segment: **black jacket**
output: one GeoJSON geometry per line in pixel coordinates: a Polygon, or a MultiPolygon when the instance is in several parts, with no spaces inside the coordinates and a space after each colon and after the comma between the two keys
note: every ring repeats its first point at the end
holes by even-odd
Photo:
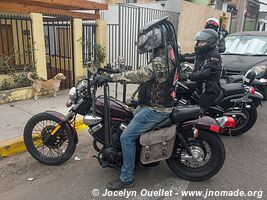
{"type": "Polygon", "coordinates": [[[219,33],[218,44],[217,45],[219,53],[223,53],[226,49],[225,44],[225,39],[223,35],[221,34],[223,33],[219,33]]]}
{"type": "Polygon", "coordinates": [[[189,79],[193,81],[196,81],[198,88],[201,93],[212,93],[219,94],[221,89],[220,83],[220,79],[222,68],[222,62],[220,54],[217,48],[216,48],[210,52],[206,55],[196,56],[194,73],[190,74],[189,79]]]}

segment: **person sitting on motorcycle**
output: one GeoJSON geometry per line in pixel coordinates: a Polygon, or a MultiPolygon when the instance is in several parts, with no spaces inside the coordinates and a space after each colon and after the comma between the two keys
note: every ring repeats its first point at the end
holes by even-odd
{"type": "Polygon", "coordinates": [[[139,54],[147,53],[148,52],[152,53],[152,60],[148,65],[137,70],[128,71],[118,74],[112,74],[109,76],[99,76],[97,79],[97,84],[100,85],[107,81],[118,82],[136,83],[140,84],[139,99],[138,103],[141,107],[140,111],[136,114],[127,127],[122,133],[120,137],[123,159],[123,164],[119,178],[107,184],[107,188],[111,190],[119,190],[130,187],[134,185],[134,176],[136,149],[136,143],[140,135],[152,129],[158,124],[169,117],[174,103],[170,94],[173,86],[173,79],[174,65],[166,59],[166,49],[162,40],[162,33],[159,29],[155,28],[152,32],[147,33],[140,37],[137,48],[139,54]]]}
{"type": "MultiPolygon", "coordinates": [[[[225,40],[223,35],[220,31],[220,23],[218,19],[214,18],[208,18],[206,22],[204,28],[207,29],[212,29],[218,33],[217,44],[218,49],[219,53],[223,53],[226,49],[225,44],[225,40]]],[[[195,61],[196,56],[195,53],[186,53],[181,55],[181,61],[184,62],[194,63],[195,61]]]]}
{"type": "Polygon", "coordinates": [[[197,42],[195,46],[195,52],[196,56],[195,67],[194,71],[190,74],[180,78],[181,79],[188,78],[192,81],[196,81],[197,85],[198,93],[200,93],[200,102],[199,102],[202,112],[205,113],[214,101],[219,95],[221,90],[220,79],[221,72],[222,68],[222,60],[220,54],[216,45],[217,43],[218,33],[211,29],[204,29],[204,30],[196,34],[195,39],[197,42]]]}
{"type": "Polygon", "coordinates": [[[211,29],[215,30],[218,34],[218,42],[217,44],[219,53],[223,53],[226,49],[225,44],[225,40],[223,35],[220,31],[220,23],[218,19],[214,18],[210,18],[206,21],[205,28],[206,29],[211,29]]]}

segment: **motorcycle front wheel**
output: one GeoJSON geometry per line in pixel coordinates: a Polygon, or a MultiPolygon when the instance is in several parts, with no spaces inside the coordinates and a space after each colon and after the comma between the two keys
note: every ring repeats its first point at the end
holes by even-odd
{"type": "Polygon", "coordinates": [[[211,132],[199,130],[198,137],[194,139],[193,136],[192,131],[188,132],[181,133],[188,144],[190,149],[192,153],[191,157],[186,150],[179,141],[176,141],[174,147],[172,156],[166,161],[169,168],[178,176],[191,181],[202,181],[210,178],[216,174],[222,167],[224,163],[225,159],[225,150],[224,145],[219,136],[211,132]]]}
{"type": "Polygon", "coordinates": [[[60,121],[61,120],[46,113],[40,113],[35,115],[29,120],[25,126],[24,131],[24,142],[27,149],[32,156],[38,161],[43,164],[50,165],[59,165],[65,162],[70,159],[76,149],[76,145],[74,135],[71,130],[68,126],[64,126],[60,128],[52,138],[47,141],[45,140],[55,128],[60,121]]]}

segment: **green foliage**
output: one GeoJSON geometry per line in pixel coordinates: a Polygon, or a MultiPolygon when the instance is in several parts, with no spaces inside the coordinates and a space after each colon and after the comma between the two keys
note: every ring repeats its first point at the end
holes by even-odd
{"type": "Polygon", "coordinates": [[[19,68],[14,65],[15,61],[15,55],[14,51],[12,51],[13,53],[7,56],[5,55],[0,55],[0,74],[4,74],[8,76],[1,83],[0,91],[1,90],[8,90],[10,89],[24,87],[32,85],[32,83],[27,77],[27,73],[29,72],[33,72],[34,76],[38,77],[36,72],[33,66],[33,64],[25,64],[19,68]]]}
{"type": "Polygon", "coordinates": [[[90,55],[86,57],[88,58],[84,58],[83,61],[84,66],[101,67],[101,64],[105,62],[106,56],[106,48],[102,46],[103,45],[96,43],[94,44],[90,41],[92,40],[82,40],[83,48],[84,52],[88,53],[90,55]]]}
{"type": "Polygon", "coordinates": [[[101,67],[101,64],[105,62],[106,54],[106,49],[99,44],[96,43],[93,47],[94,49],[95,47],[96,58],[96,62],[95,60],[96,67],[101,67]]]}
{"type": "Polygon", "coordinates": [[[10,77],[5,79],[4,79],[1,84],[1,90],[8,90],[13,88],[13,82],[11,78],[10,77]]]}

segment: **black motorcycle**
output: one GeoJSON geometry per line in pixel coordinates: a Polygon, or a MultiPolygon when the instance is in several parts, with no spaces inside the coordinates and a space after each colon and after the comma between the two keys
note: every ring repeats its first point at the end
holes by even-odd
{"type": "MultiPolygon", "coordinates": [[[[225,76],[220,79],[221,85],[223,85],[233,83],[242,83],[243,81],[243,77],[245,76],[241,75],[231,75],[229,76],[225,76]]],[[[263,95],[263,99],[265,100],[267,99],[265,86],[265,82],[261,81],[264,79],[257,79],[257,78],[253,81],[252,85],[255,89],[258,92],[263,95]]]]}
{"type": "MultiPolygon", "coordinates": [[[[241,135],[251,129],[255,123],[257,119],[257,108],[261,103],[264,97],[251,86],[255,81],[255,77],[247,80],[245,77],[243,83],[231,83],[222,85],[222,89],[220,94],[208,111],[208,115],[212,117],[227,116],[231,116],[235,119],[236,125],[235,127],[231,128],[228,134],[235,136],[241,135]]],[[[179,97],[179,102],[184,105],[191,104],[189,105],[194,105],[199,103],[199,96],[196,90],[196,83],[188,81],[184,83],[179,82],[179,88],[177,91],[177,97],[179,97]]],[[[248,76],[249,73],[255,73],[253,72],[248,72],[244,77],[248,76]]]]}

